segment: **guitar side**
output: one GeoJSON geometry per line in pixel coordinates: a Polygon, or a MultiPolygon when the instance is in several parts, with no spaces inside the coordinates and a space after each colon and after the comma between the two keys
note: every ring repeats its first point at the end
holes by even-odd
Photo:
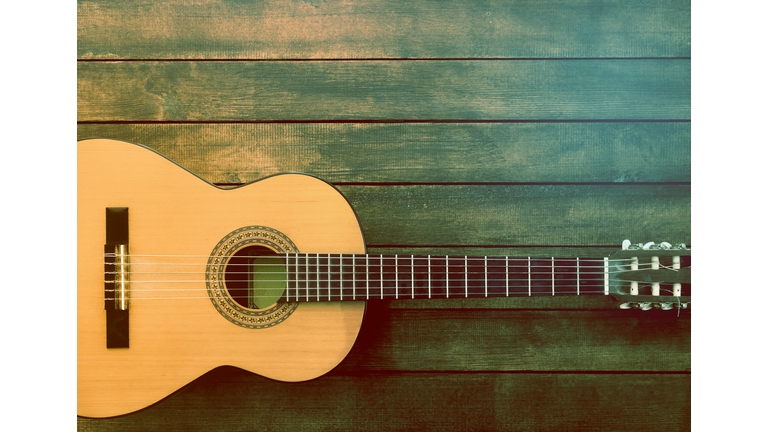
{"type": "MultiPolygon", "coordinates": [[[[356,216],[344,197],[330,185],[311,176],[292,174],[273,176],[245,186],[229,190],[220,189],[204,181],[146,147],[114,140],[89,140],[78,142],[78,416],[107,417],[136,411],[162,399],[216,366],[231,365],[280,381],[300,381],[315,378],[331,370],[347,355],[356,338],[364,315],[365,302],[301,303],[287,319],[271,327],[255,329],[235,325],[219,313],[206,293],[205,269],[210,252],[226,234],[246,226],[265,226],[285,234],[301,252],[365,253],[365,244],[356,216]],[[198,295],[172,288],[179,284],[157,285],[157,291],[133,292],[130,302],[130,348],[106,348],[106,314],[104,308],[104,279],[105,209],[109,207],[128,207],[130,255],[184,255],[192,274],[184,275],[183,287],[192,287],[198,295]]],[[[131,286],[146,288],[154,284],[137,282],[131,286]]]]}

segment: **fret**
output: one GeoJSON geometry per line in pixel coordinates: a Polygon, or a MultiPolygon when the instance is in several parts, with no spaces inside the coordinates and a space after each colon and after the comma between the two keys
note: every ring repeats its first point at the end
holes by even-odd
{"type": "Polygon", "coordinates": [[[328,278],[327,282],[328,286],[327,289],[328,297],[328,301],[330,301],[332,297],[331,288],[332,288],[332,284],[331,277],[332,273],[331,268],[332,270],[331,259],[331,254],[327,254],[327,268],[328,278]]]}
{"type": "Polygon", "coordinates": [[[369,258],[367,254],[366,253],[365,260],[365,264],[366,284],[366,299],[370,299],[370,289],[369,270],[368,272],[369,266],[369,258]]]}
{"type": "Polygon", "coordinates": [[[552,291],[552,296],[556,295],[555,294],[555,261],[554,257],[552,257],[551,262],[551,267],[552,291]]]}
{"type": "MultiPolygon", "coordinates": [[[[431,267],[432,269],[431,261],[431,257],[429,254],[427,257],[428,279],[428,298],[432,299],[432,276],[431,267]]],[[[678,269],[679,267],[679,256],[678,258],[678,269]]]]}
{"type": "Polygon", "coordinates": [[[343,296],[344,286],[343,281],[344,269],[343,267],[344,263],[343,254],[339,256],[339,283],[340,301],[344,300],[343,296]]]}
{"type": "Polygon", "coordinates": [[[448,288],[450,287],[449,280],[449,273],[450,275],[449,268],[449,258],[447,254],[445,258],[446,260],[446,266],[445,264],[446,276],[445,280],[446,282],[446,298],[448,298],[450,289],[448,288]]]}
{"type": "Polygon", "coordinates": [[[505,293],[508,298],[509,296],[509,257],[505,257],[505,286],[506,290],[505,293]]]}
{"type": "Polygon", "coordinates": [[[352,256],[352,296],[353,300],[356,300],[357,280],[356,279],[356,256],[354,253],[352,256]]]}
{"type": "Polygon", "coordinates": [[[485,294],[484,292],[485,297],[488,297],[488,270],[487,257],[484,257],[484,272],[485,294]]]}
{"type": "Polygon", "coordinates": [[[531,274],[531,259],[529,255],[528,260],[528,295],[531,296],[532,294],[531,274]]]}
{"type": "Polygon", "coordinates": [[[576,259],[576,274],[577,274],[576,278],[576,282],[577,296],[580,295],[580,264],[578,256],[576,259]]]}
{"type": "Polygon", "coordinates": [[[464,256],[464,267],[465,283],[464,288],[465,286],[465,298],[468,297],[468,286],[469,288],[468,277],[467,258],[467,256],[464,256]]]}

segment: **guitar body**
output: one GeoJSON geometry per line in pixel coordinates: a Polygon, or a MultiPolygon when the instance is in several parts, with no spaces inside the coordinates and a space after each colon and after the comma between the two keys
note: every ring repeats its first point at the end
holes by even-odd
{"type": "MultiPolygon", "coordinates": [[[[77,279],[78,359],[78,416],[105,417],[129,413],[155,403],[216,366],[231,365],[280,381],[301,381],[318,377],[335,367],[351,349],[360,328],[365,308],[365,302],[302,303],[276,324],[256,329],[234,324],[215,308],[205,281],[209,257],[222,239],[244,227],[265,227],[286,236],[299,252],[365,253],[365,244],[356,216],[344,197],[329,184],[310,176],[295,174],[276,175],[242,187],[226,190],[213,186],[148,148],[130,143],[108,140],[90,140],[78,142],[78,275],[77,279]],[[128,207],[130,255],[185,256],[184,263],[190,274],[176,276],[180,282],[158,285],[157,290],[140,294],[137,290],[153,287],[152,276],[133,276],[129,313],[129,348],[107,348],[104,277],[105,209],[111,207],[128,207]]],[[[166,258],[158,258],[157,271],[168,270],[166,258]]]]}

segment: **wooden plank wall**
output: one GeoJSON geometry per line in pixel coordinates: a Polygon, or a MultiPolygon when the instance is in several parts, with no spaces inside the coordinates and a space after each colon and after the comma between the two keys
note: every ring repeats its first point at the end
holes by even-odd
{"type": "MultiPolygon", "coordinates": [[[[211,182],[225,185],[240,184],[288,170],[315,174],[336,185],[356,209],[371,253],[603,257],[617,249],[623,239],[691,244],[690,2],[657,0],[401,1],[387,0],[165,1],[78,1],[78,139],[104,136],[148,145],[211,182]]],[[[358,343],[344,362],[330,374],[309,382],[285,384],[226,367],[210,372],[167,399],[136,413],[109,419],[77,418],[80,431],[151,430],[398,430],[677,431],[690,429],[691,313],[622,311],[607,298],[589,298],[407,301],[370,304],[358,343]]]]}

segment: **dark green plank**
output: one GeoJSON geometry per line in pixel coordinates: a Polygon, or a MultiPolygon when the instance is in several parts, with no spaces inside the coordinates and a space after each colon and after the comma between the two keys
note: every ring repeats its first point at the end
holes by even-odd
{"type": "Polygon", "coordinates": [[[372,245],[463,245],[618,245],[625,239],[645,243],[649,241],[691,244],[690,186],[670,185],[638,185],[626,184],[610,185],[416,186],[339,186],[357,213],[367,242],[372,245]]]}
{"type": "Polygon", "coordinates": [[[344,375],[333,373],[309,382],[288,384],[272,381],[232,368],[222,368],[198,379],[181,392],[143,411],[112,419],[78,419],[78,430],[84,432],[111,431],[335,431],[547,431],[690,431],[691,375],[577,374],[385,374],[344,375]]]}
{"type": "Polygon", "coordinates": [[[682,182],[691,180],[691,123],[650,123],[500,123],[316,124],[78,124],[78,138],[100,137],[118,139],[142,144],[152,148],[209,181],[216,183],[245,183],[282,172],[306,172],[332,182],[601,182],[624,181],[682,182]]]}
{"type": "Polygon", "coordinates": [[[690,60],[564,60],[542,61],[456,61],[289,62],[142,62],[78,63],[78,121],[123,121],[340,120],[403,120],[605,119],[690,119],[690,60]]]}
{"type": "Polygon", "coordinates": [[[690,56],[690,1],[667,2],[658,0],[630,1],[571,0],[567,1],[426,1],[304,1],[258,2],[224,1],[191,3],[178,0],[158,3],[142,1],[116,2],[100,0],[78,2],[78,58],[168,58],[265,59],[306,58],[440,58],[495,57],[661,57],[690,56]]]}
{"type": "Polygon", "coordinates": [[[687,372],[691,370],[691,327],[690,310],[676,311],[605,310],[601,311],[551,311],[483,309],[401,309],[388,307],[385,302],[369,301],[363,326],[355,346],[339,367],[340,371],[356,372],[363,371],[651,371],[687,372]]]}

